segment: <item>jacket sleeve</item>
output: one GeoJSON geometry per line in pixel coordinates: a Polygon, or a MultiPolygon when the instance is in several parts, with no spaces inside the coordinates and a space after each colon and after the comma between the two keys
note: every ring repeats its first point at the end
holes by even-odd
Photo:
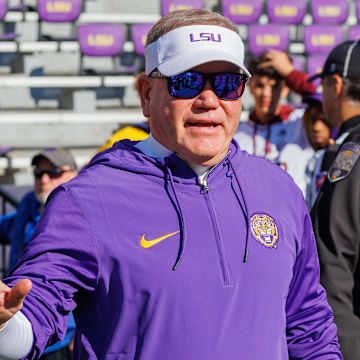
{"type": "Polygon", "coordinates": [[[326,181],[317,201],[317,216],[314,221],[314,225],[317,232],[317,242],[321,266],[321,281],[327,292],[329,302],[334,311],[335,321],[339,329],[339,339],[342,351],[345,359],[353,359],[354,354],[360,354],[360,302],[360,264],[359,260],[360,246],[360,188],[359,184],[360,172],[360,161],[359,159],[348,177],[334,183],[326,181]]]}
{"type": "Polygon", "coordinates": [[[37,359],[47,346],[51,345],[65,336],[67,328],[67,323],[70,311],[74,310],[84,294],[88,294],[94,291],[97,285],[98,269],[98,259],[97,242],[94,234],[87,220],[86,214],[76,199],[69,190],[59,187],[51,195],[34,233],[34,237],[24,251],[21,260],[9,277],[4,282],[10,286],[23,277],[31,280],[34,285],[25,300],[22,311],[32,324],[34,339],[33,347],[25,359],[37,359]]]}
{"type": "Polygon", "coordinates": [[[305,96],[313,94],[316,90],[316,89],[313,83],[308,83],[307,80],[309,76],[301,71],[297,70],[294,69],[286,78],[285,80],[287,85],[290,89],[299,94],[302,96],[305,96]]]}
{"type": "Polygon", "coordinates": [[[287,320],[287,339],[290,359],[319,360],[329,360],[342,359],[337,338],[337,329],[333,321],[333,315],[330,307],[327,302],[325,291],[319,282],[319,265],[315,241],[312,229],[312,226],[308,212],[304,209],[305,217],[304,215],[303,230],[301,248],[298,254],[295,265],[293,275],[293,279],[290,285],[286,308],[287,320]]]}

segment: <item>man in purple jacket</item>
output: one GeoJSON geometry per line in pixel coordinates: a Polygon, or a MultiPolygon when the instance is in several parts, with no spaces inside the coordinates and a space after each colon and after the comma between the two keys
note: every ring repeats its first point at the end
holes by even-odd
{"type": "Polygon", "coordinates": [[[146,48],[146,74],[138,80],[144,116],[151,117],[149,138],[140,142],[120,141],[108,150],[97,155],[78,177],[53,192],[37,228],[35,236],[18,266],[2,287],[0,299],[0,353],[9,357],[37,358],[46,346],[64,335],[68,313],[73,311],[77,326],[74,350],[74,359],[203,360],[225,360],[341,359],[332,312],[327,302],[325,291],[319,284],[318,260],[310,219],[301,193],[288,175],[275,165],[242,151],[232,139],[241,115],[241,98],[249,73],[243,64],[244,46],[234,26],[225,17],[203,10],[184,10],[168,14],[153,27],[148,36],[146,48]],[[9,349],[8,342],[16,344],[17,355],[9,349]]]}

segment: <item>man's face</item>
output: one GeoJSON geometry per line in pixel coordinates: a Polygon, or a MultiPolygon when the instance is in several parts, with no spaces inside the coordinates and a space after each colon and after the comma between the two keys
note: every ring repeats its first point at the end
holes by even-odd
{"type": "MultiPolygon", "coordinates": [[[[170,150],[176,152],[183,159],[193,164],[209,166],[215,165],[226,155],[230,143],[240,120],[242,100],[222,100],[218,98],[211,88],[209,80],[200,94],[193,99],[183,99],[172,97],[168,92],[166,79],[157,79],[145,77],[141,83],[140,88],[143,112],[146,117],[151,116],[151,132],[155,139],[170,150]]],[[[239,72],[239,68],[229,62],[217,61],[201,65],[192,69],[204,73],[229,72],[239,72]]]]}
{"type": "Polygon", "coordinates": [[[255,111],[257,115],[261,120],[265,120],[270,121],[274,115],[277,109],[282,93],[284,86],[284,81],[272,78],[267,76],[255,74],[250,80],[249,83],[250,92],[254,98],[255,104],[255,111]]]}
{"type": "Polygon", "coordinates": [[[312,133],[311,135],[312,141],[315,147],[315,150],[321,149],[326,147],[329,145],[329,141],[331,134],[330,128],[321,120],[319,119],[313,123],[312,128],[312,133]]]}
{"type": "Polygon", "coordinates": [[[328,120],[334,127],[338,126],[337,121],[337,113],[335,107],[336,100],[334,91],[333,82],[331,76],[327,76],[323,78],[322,78],[321,82],[323,99],[323,109],[325,116],[328,120]]]}
{"type": "Polygon", "coordinates": [[[325,122],[325,118],[324,114],[321,103],[312,105],[309,109],[309,114],[311,121],[312,126],[311,127],[310,135],[311,141],[314,146],[316,150],[328,146],[331,133],[329,126],[325,122]]]}
{"type": "MultiPolygon", "coordinates": [[[[63,172],[55,176],[50,175],[45,173],[39,178],[35,178],[35,193],[37,198],[41,203],[45,203],[47,198],[52,191],[58,186],[63,183],[68,181],[73,178],[76,174],[76,172],[70,170],[70,166],[64,166],[61,168],[63,172]]],[[[47,159],[42,157],[37,161],[36,168],[43,170],[49,170],[57,167],[47,159]]]]}

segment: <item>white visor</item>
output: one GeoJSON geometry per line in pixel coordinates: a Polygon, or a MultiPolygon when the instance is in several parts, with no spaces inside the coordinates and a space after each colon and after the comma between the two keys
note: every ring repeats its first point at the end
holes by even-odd
{"type": "Polygon", "coordinates": [[[213,61],[225,61],[234,64],[240,68],[251,78],[251,73],[244,67],[244,45],[239,35],[235,32],[222,26],[206,25],[192,25],[190,26],[184,26],[173,30],[163,35],[155,42],[149,44],[145,49],[146,74],[148,75],[156,69],[165,76],[174,76],[199,65],[213,61]]]}

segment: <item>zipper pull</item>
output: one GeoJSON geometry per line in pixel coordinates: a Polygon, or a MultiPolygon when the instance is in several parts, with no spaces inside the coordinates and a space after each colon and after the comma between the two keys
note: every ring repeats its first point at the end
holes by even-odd
{"type": "Polygon", "coordinates": [[[202,183],[203,189],[204,190],[207,192],[209,191],[209,187],[208,184],[207,179],[204,178],[203,181],[203,185],[202,183]]]}

